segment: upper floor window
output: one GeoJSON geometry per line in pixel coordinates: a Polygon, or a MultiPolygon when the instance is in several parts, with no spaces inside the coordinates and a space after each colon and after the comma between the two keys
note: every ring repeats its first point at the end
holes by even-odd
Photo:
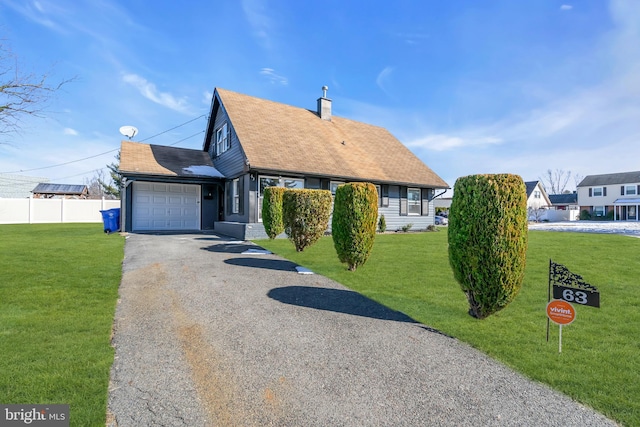
{"type": "Polygon", "coordinates": [[[227,123],[224,123],[221,127],[216,130],[216,155],[220,155],[229,149],[230,145],[228,129],[227,123]]]}
{"type": "Polygon", "coordinates": [[[592,193],[594,197],[599,197],[603,196],[603,187],[594,187],[593,189],[593,193],[592,193]]]}
{"type": "Polygon", "coordinates": [[[536,199],[540,199],[541,197],[541,192],[536,190],[535,192],[534,190],[534,198],[536,199]]]}
{"type": "Polygon", "coordinates": [[[625,185],[624,188],[624,195],[635,195],[637,194],[637,190],[635,185],[625,185]]]}

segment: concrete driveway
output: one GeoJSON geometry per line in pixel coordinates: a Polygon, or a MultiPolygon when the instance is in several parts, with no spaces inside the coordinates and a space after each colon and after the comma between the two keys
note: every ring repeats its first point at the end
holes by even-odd
{"type": "Polygon", "coordinates": [[[243,254],[253,244],[233,241],[211,234],[171,235],[131,234],[127,239],[113,342],[116,351],[109,394],[108,425],[115,426],[505,426],[603,426],[616,424],[540,384],[531,382],[466,345],[365,298],[322,276],[297,274],[292,263],[273,255],[243,254]]]}

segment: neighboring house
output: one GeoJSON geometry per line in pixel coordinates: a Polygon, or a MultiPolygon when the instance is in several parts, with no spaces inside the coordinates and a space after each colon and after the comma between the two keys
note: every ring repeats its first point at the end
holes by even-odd
{"type": "Polygon", "coordinates": [[[572,193],[548,195],[550,201],[552,205],[551,208],[557,210],[577,210],[579,206],[577,200],[577,192],[572,192],[572,193]]]}
{"type": "Polygon", "coordinates": [[[628,220],[639,221],[640,197],[640,171],[586,176],[577,186],[578,202],[581,211],[585,211],[592,217],[609,217],[614,220],[628,220]]]}
{"type": "Polygon", "coordinates": [[[0,198],[30,198],[32,189],[39,183],[46,182],[47,178],[37,177],[33,177],[22,175],[4,174],[0,174],[0,198]]]}
{"type": "Polygon", "coordinates": [[[548,209],[552,204],[546,192],[540,182],[541,181],[531,181],[525,182],[527,197],[527,209],[548,209]]]}
{"type": "Polygon", "coordinates": [[[438,210],[448,213],[450,209],[452,201],[452,197],[439,197],[435,199],[434,198],[433,204],[434,202],[434,207],[438,210]]]}
{"type": "Polygon", "coordinates": [[[39,183],[31,192],[34,198],[49,199],[53,198],[60,199],[58,198],[75,199],[85,199],[89,196],[87,185],[81,185],[54,184],[48,183],[39,183]]]}
{"type": "Polygon", "coordinates": [[[365,181],[376,185],[379,195],[379,214],[384,214],[388,230],[394,230],[411,223],[414,229],[423,229],[434,223],[433,198],[450,187],[444,181],[384,128],[334,116],[331,111],[331,100],[326,97],[326,91],[317,101],[317,110],[310,110],[253,97],[217,88],[214,93],[202,151],[155,146],[122,141],[120,172],[126,180],[123,202],[125,231],[190,230],[210,229],[237,238],[265,237],[261,216],[263,190],[270,186],[334,190],[344,182],[365,181]],[[198,174],[202,167],[212,173],[198,174]],[[189,221],[181,221],[184,216],[190,216],[189,221]]]}

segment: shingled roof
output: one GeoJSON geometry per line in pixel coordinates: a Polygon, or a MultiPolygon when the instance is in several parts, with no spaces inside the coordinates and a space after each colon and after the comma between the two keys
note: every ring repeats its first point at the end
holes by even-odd
{"type": "Polygon", "coordinates": [[[121,146],[119,171],[124,174],[149,175],[160,175],[172,177],[190,178],[195,177],[223,177],[213,165],[208,153],[203,151],[165,146],[145,144],[128,141],[122,141],[121,146]]]}
{"type": "Polygon", "coordinates": [[[330,120],[322,120],[315,111],[275,102],[217,88],[216,93],[225,109],[251,168],[258,170],[330,177],[345,180],[363,180],[440,188],[449,188],[448,184],[418,158],[386,129],[333,115],[330,120]]]}
{"type": "Polygon", "coordinates": [[[635,171],[633,172],[627,172],[586,176],[576,187],[580,187],[604,185],[627,184],[640,182],[640,171],[635,171]]]}

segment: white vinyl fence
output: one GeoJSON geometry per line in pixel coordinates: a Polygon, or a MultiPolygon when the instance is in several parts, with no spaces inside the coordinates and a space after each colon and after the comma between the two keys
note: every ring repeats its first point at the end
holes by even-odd
{"type": "Polygon", "coordinates": [[[101,211],[120,207],[120,200],[70,199],[0,198],[0,224],[46,223],[86,223],[103,222],[101,211]]]}
{"type": "Polygon", "coordinates": [[[557,210],[549,209],[551,210],[546,210],[544,214],[542,215],[541,220],[545,220],[550,222],[571,221],[577,221],[579,218],[579,210],[557,210]]]}

